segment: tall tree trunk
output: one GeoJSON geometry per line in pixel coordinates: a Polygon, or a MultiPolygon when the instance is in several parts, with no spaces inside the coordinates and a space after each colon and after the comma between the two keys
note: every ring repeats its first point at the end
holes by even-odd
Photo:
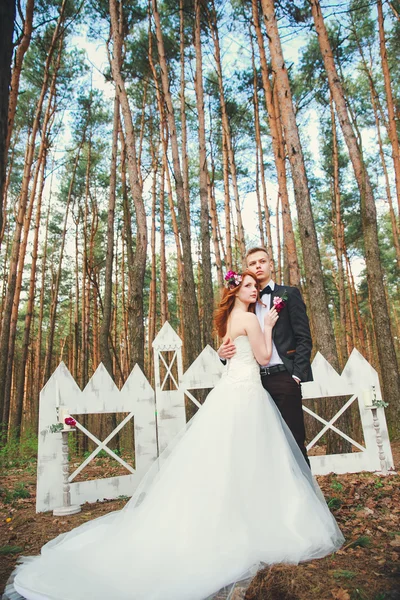
{"type": "Polygon", "coordinates": [[[211,267],[210,240],[208,201],[208,175],[206,141],[204,99],[202,68],[203,68],[201,40],[201,21],[200,0],[195,0],[195,20],[194,41],[196,57],[196,62],[195,87],[197,108],[198,126],[199,159],[200,205],[200,224],[201,246],[202,276],[202,284],[203,332],[202,341],[203,346],[212,344],[213,314],[213,293],[211,267]]]}
{"type": "Polygon", "coordinates": [[[157,5],[157,0],[152,0],[153,15],[156,29],[156,35],[163,91],[166,105],[168,125],[171,145],[178,211],[180,235],[182,243],[183,265],[183,283],[181,291],[185,304],[185,311],[183,311],[183,325],[185,348],[185,361],[187,365],[194,361],[201,350],[201,336],[192,260],[190,238],[190,223],[188,222],[180,160],[174,110],[170,88],[168,71],[160,20],[157,5]]]}
{"type": "Polygon", "coordinates": [[[48,95],[48,99],[41,130],[41,140],[29,195],[29,200],[24,220],[22,241],[20,245],[15,293],[14,297],[10,329],[9,340],[8,361],[5,386],[5,392],[6,404],[10,403],[11,408],[10,417],[10,431],[19,435],[21,422],[20,421],[22,414],[22,397],[18,398],[14,398],[17,402],[12,402],[11,392],[12,372],[12,366],[14,362],[17,327],[21,291],[26,253],[37,187],[42,165],[46,160],[49,133],[51,129],[51,124],[54,117],[56,86],[57,77],[61,62],[63,41],[61,37],[57,60],[54,70],[48,95]],[[20,405],[17,404],[20,399],[20,405]]]}
{"type": "Polygon", "coordinates": [[[399,215],[400,215],[400,148],[396,124],[396,120],[393,95],[389,67],[387,57],[386,43],[384,27],[384,20],[382,4],[382,0],[377,0],[378,21],[380,46],[380,52],[384,81],[388,115],[388,133],[392,149],[392,158],[393,162],[399,215]]]}
{"type": "Polygon", "coordinates": [[[223,127],[222,134],[222,153],[223,169],[224,191],[224,202],[225,224],[226,254],[225,263],[225,267],[227,271],[231,270],[233,267],[232,242],[232,231],[231,208],[230,196],[229,177],[229,165],[227,145],[225,132],[223,127]]]}
{"type": "Polygon", "coordinates": [[[131,360],[144,369],[144,329],[143,292],[146,264],[147,242],[147,227],[146,216],[137,164],[135,131],[127,93],[120,69],[120,60],[122,45],[122,38],[119,23],[122,18],[122,4],[118,4],[116,0],[109,0],[113,45],[113,54],[111,64],[112,76],[116,86],[124,122],[127,143],[126,148],[130,186],[134,201],[136,220],[136,240],[133,269],[134,277],[131,282],[130,314],[131,318],[132,353],[131,360]]]}
{"type": "MultiPolygon", "coordinates": [[[[252,57],[253,79],[253,100],[254,120],[255,130],[256,152],[256,191],[258,214],[258,218],[259,232],[261,245],[265,247],[265,243],[263,219],[261,204],[259,183],[260,177],[260,169],[263,174],[264,173],[263,154],[261,138],[259,110],[258,93],[258,76],[255,63],[254,46],[251,28],[249,32],[251,44],[252,57]]],[[[273,249],[270,226],[269,210],[266,210],[264,216],[266,223],[266,227],[268,243],[268,251],[270,255],[273,261],[273,249]]]]}
{"type": "Polygon", "coordinates": [[[352,17],[352,31],[356,41],[361,58],[362,66],[368,80],[370,91],[371,103],[373,108],[378,138],[378,147],[385,179],[386,192],[389,205],[390,217],[398,267],[400,268],[400,247],[399,230],[393,206],[392,194],[390,187],[389,177],[386,164],[386,159],[384,155],[380,124],[380,120],[384,125],[389,133],[389,125],[380,101],[373,77],[372,66],[372,55],[371,48],[369,48],[370,60],[370,65],[368,65],[365,55],[364,50],[358,35],[357,25],[354,21],[354,17],[352,17]]]}
{"type": "Polygon", "coordinates": [[[217,15],[214,0],[211,0],[211,10],[208,14],[208,19],[214,45],[214,54],[218,80],[222,125],[226,145],[234,195],[237,223],[238,240],[242,266],[245,268],[246,264],[245,257],[246,251],[244,230],[242,220],[236,164],[233,147],[231,131],[226,105],[225,94],[223,80],[222,68],[217,15]]]}
{"type": "MultiPolygon", "coordinates": [[[[258,0],[252,0],[252,11],[253,21],[259,49],[262,81],[270,131],[279,191],[282,210],[282,216],[283,226],[285,233],[285,242],[289,268],[290,285],[300,287],[300,271],[298,263],[296,245],[291,217],[287,182],[285,158],[285,152],[282,135],[279,110],[274,103],[274,99],[268,69],[263,36],[260,23],[258,7],[258,0]]],[[[265,181],[262,187],[265,188],[265,181]]]]}
{"type": "Polygon", "coordinates": [[[276,208],[276,225],[277,247],[277,269],[275,275],[277,279],[277,283],[280,284],[282,283],[282,248],[280,236],[279,208],[280,198],[279,192],[278,194],[276,208]]]}
{"type": "Polygon", "coordinates": [[[262,5],[268,36],[272,65],[274,72],[281,116],[292,173],[300,234],[307,285],[312,292],[308,295],[317,347],[334,368],[339,369],[337,351],[323,281],[323,276],[319,251],[313,216],[303,155],[293,105],[288,75],[283,56],[276,18],[273,0],[262,0],[262,5]]]}
{"type": "Polygon", "coordinates": [[[41,217],[41,207],[43,191],[45,181],[46,153],[44,154],[41,165],[39,188],[34,229],[34,237],[32,245],[32,259],[29,286],[28,297],[25,320],[21,361],[17,381],[15,404],[15,422],[10,424],[15,426],[18,435],[21,429],[23,404],[26,379],[26,369],[28,358],[30,335],[35,295],[36,268],[37,262],[39,233],[41,217]]]}
{"type": "Polygon", "coordinates": [[[7,115],[8,111],[10,92],[11,68],[11,63],[13,48],[13,40],[16,0],[9,0],[0,4],[0,106],[0,231],[2,230],[3,218],[3,212],[2,212],[8,150],[7,138],[8,122],[7,115]]]}
{"type": "Polygon", "coordinates": [[[123,318],[123,337],[122,335],[123,342],[121,343],[123,351],[123,359],[121,362],[121,367],[126,381],[129,375],[129,354],[128,350],[129,330],[129,325],[126,295],[126,239],[125,228],[123,225],[121,233],[122,238],[121,251],[121,302],[123,318]]]}
{"type": "MultiPolygon", "coordinates": [[[[25,15],[23,26],[23,31],[15,54],[14,65],[12,71],[10,86],[10,92],[8,104],[8,108],[5,153],[7,154],[9,148],[14,125],[15,114],[18,100],[19,84],[23,61],[25,54],[29,47],[31,41],[34,6],[34,0],[26,0],[25,15]]],[[[1,4],[5,7],[7,5],[9,11],[15,2],[11,0],[1,4]]],[[[3,33],[1,37],[3,41],[3,33]]],[[[0,20],[3,23],[2,17],[0,20]]]]}
{"type": "MultiPolygon", "coordinates": [[[[182,150],[182,170],[183,186],[188,223],[190,223],[190,206],[189,183],[189,167],[187,143],[187,125],[186,114],[185,91],[185,46],[184,23],[184,0],[179,0],[180,30],[180,114],[181,120],[182,140],[181,144],[182,150]]],[[[189,235],[191,235],[190,228],[189,229],[189,235]]]]}
{"type": "Polygon", "coordinates": [[[75,293],[74,316],[74,339],[73,362],[73,369],[72,373],[75,381],[78,381],[80,377],[79,369],[80,361],[80,347],[79,343],[80,339],[79,320],[80,293],[79,282],[79,228],[81,215],[78,207],[78,213],[76,217],[73,215],[75,226],[75,293]]]}
{"type": "Polygon", "coordinates": [[[393,204],[390,182],[383,146],[380,123],[376,101],[376,96],[373,84],[370,80],[370,91],[371,103],[373,108],[377,133],[379,152],[380,157],[385,180],[386,195],[389,203],[389,211],[394,244],[396,253],[397,266],[400,270],[400,245],[399,230],[394,209],[393,204]]]}
{"type": "MultiPolygon", "coordinates": [[[[131,208],[128,193],[126,175],[126,147],[125,138],[122,129],[120,129],[121,155],[121,184],[122,192],[123,214],[126,251],[126,256],[128,279],[128,289],[127,293],[128,297],[128,330],[129,328],[130,321],[129,308],[130,304],[131,290],[134,284],[133,280],[134,278],[134,246],[131,219],[131,208]]],[[[132,358],[132,340],[129,334],[127,349],[129,371],[131,371],[134,365],[132,358]]]]}
{"type": "Polygon", "coordinates": [[[211,178],[208,172],[208,195],[209,209],[211,221],[211,228],[217,274],[218,287],[222,289],[224,285],[224,282],[222,270],[222,262],[220,248],[219,231],[218,233],[219,226],[218,215],[214,191],[211,178]]]}
{"type": "Polygon", "coordinates": [[[153,379],[153,351],[152,344],[154,340],[156,332],[156,320],[157,300],[156,296],[157,288],[156,279],[157,275],[156,260],[156,225],[157,181],[158,164],[157,155],[153,145],[155,141],[151,140],[152,166],[153,177],[152,182],[152,197],[151,230],[150,248],[151,262],[150,287],[149,294],[148,323],[148,337],[147,360],[149,379],[153,379]]]}
{"type": "Polygon", "coordinates": [[[168,303],[167,280],[166,246],[165,241],[165,178],[164,167],[162,164],[160,183],[160,259],[160,305],[161,327],[168,319],[168,303]]]}
{"type": "Polygon", "coordinates": [[[64,254],[67,226],[70,206],[75,178],[76,171],[79,159],[79,151],[75,161],[75,162],[72,174],[66,203],[63,229],[60,242],[60,249],[59,258],[55,282],[52,291],[49,322],[46,354],[45,361],[43,384],[50,378],[53,354],[54,338],[56,323],[56,318],[58,303],[58,298],[62,272],[62,263],[64,254]]]}
{"type": "Polygon", "coordinates": [[[343,228],[341,214],[341,200],[339,174],[339,162],[338,145],[335,114],[332,97],[330,94],[331,125],[332,130],[333,190],[333,212],[335,245],[338,273],[339,313],[338,334],[338,342],[340,347],[341,365],[343,369],[348,357],[347,353],[346,334],[346,297],[345,282],[343,260],[343,228]]]}
{"type": "Polygon", "coordinates": [[[47,252],[49,225],[51,202],[51,191],[49,201],[46,219],[45,234],[43,245],[43,251],[41,265],[41,280],[40,285],[39,308],[36,344],[34,364],[35,366],[35,381],[33,395],[34,410],[33,411],[34,415],[33,426],[36,432],[37,428],[39,408],[39,397],[42,379],[42,348],[43,326],[43,319],[45,300],[45,280],[47,261],[47,252]]]}
{"type": "MultiPolygon", "coordinates": [[[[29,185],[34,155],[36,137],[39,127],[43,104],[48,87],[50,72],[50,67],[56,43],[59,37],[61,26],[63,22],[66,0],[63,0],[56,26],[52,38],[45,62],[43,80],[41,91],[36,108],[34,122],[27,148],[24,164],[24,169],[13,240],[9,271],[8,285],[4,309],[0,343],[0,382],[6,380],[12,309],[17,282],[17,269],[20,251],[21,236],[29,192],[29,185]]],[[[3,384],[0,388],[0,419],[7,424],[9,416],[9,398],[6,394],[6,389],[3,384]]]]}
{"type": "MultiPolygon", "coordinates": [[[[257,142],[256,144],[256,163],[255,184],[255,188],[257,205],[258,225],[259,237],[261,246],[266,247],[264,234],[263,217],[261,205],[260,190],[259,180],[260,178],[260,165],[259,150],[257,142]]],[[[268,242],[268,251],[271,246],[268,242]]]]}
{"type": "Polygon", "coordinates": [[[11,179],[14,163],[16,156],[16,149],[19,135],[17,133],[14,137],[13,146],[10,154],[9,151],[8,165],[7,174],[5,180],[3,191],[2,202],[2,220],[2,226],[0,230],[0,249],[1,249],[8,220],[7,210],[8,198],[8,191],[11,179]]]}
{"type": "Polygon", "coordinates": [[[371,184],[363,158],[360,146],[357,142],[349,117],[343,90],[336,68],[327,32],[318,0],[311,0],[312,12],[331,92],[333,98],[345,141],[347,145],[355,176],[359,188],[361,204],[361,214],[364,242],[368,285],[370,292],[372,311],[372,318],[376,333],[377,347],[382,377],[384,397],[389,404],[389,410],[398,431],[400,411],[400,375],[395,352],[388,309],[384,290],[385,288],[379,250],[377,227],[376,208],[371,184]]]}
{"type": "Polygon", "coordinates": [[[119,127],[119,104],[118,95],[116,92],[114,100],[114,112],[111,161],[110,170],[110,181],[108,211],[107,228],[106,262],[104,287],[103,314],[99,338],[101,360],[112,378],[114,379],[114,375],[112,365],[112,359],[109,347],[109,341],[112,307],[112,276],[113,262],[114,240],[114,224],[115,212],[116,190],[117,168],[118,137],[119,127]]]}

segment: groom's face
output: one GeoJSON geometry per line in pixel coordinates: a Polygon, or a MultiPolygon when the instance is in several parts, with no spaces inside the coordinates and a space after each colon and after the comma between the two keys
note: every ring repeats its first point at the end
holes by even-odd
{"type": "Polygon", "coordinates": [[[250,271],[256,275],[257,280],[262,287],[266,285],[270,281],[271,277],[271,268],[272,264],[270,259],[266,253],[262,251],[258,251],[251,254],[247,257],[247,266],[250,271]]]}

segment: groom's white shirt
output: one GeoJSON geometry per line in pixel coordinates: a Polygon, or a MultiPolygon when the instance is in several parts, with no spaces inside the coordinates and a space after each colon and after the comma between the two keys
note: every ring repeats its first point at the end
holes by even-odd
{"type": "MultiPolygon", "coordinates": [[[[270,311],[271,305],[271,294],[266,294],[261,298],[262,302],[265,306],[259,303],[256,304],[256,315],[258,318],[262,331],[264,331],[264,317],[266,313],[270,311]]],[[[279,364],[284,364],[280,357],[273,341],[272,342],[272,352],[270,360],[268,364],[262,366],[271,366],[279,364]]],[[[275,284],[273,280],[270,280],[267,285],[269,285],[272,291],[275,289],[275,284]]]]}

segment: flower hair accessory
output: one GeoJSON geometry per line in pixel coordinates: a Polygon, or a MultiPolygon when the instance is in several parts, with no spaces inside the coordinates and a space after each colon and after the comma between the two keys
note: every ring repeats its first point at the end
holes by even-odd
{"type": "Polygon", "coordinates": [[[229,270],[226,274],[224,279],[227,283],[228,290],[229,289],[233,289],[239,285],[242,281],[242,276],[231,270],[229,270]]]}

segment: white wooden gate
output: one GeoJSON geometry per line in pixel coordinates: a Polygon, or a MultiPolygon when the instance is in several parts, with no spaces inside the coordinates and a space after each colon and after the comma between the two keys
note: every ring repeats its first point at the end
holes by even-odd
{"type": "Polygon", "coordinates": [[[80,390],[65,365],[61,363],[40,393],[37,491],[36,508],[37,512],[47,511],[63,505],[63,481],[61,439],[61,433],[49,433],[49,427],[57,422],[57,413],[60,408],[65,408],[70,415],[116,413],[128,413],[128,415],[106,439],[102,442],[77,421],[77,427],[85,433],[97,446],[90,456],[69,476],[71,501],[74,505],[126,495],[131,495],[142,477],[157,456],[157,448],[154,393],[140,368],[136,365],[121,390],[118,389],[101,363],[83,391],[80,390]],[[125,467],[130,474],[120,476],[74,483],[74,479],[81,471],[102,449],[125,467]],[[109,449],[106,445],[133,416],[134,418],[135,458],[135,469],[109,449]]]}
{"type": "MultiPolygon", "coordinates": [[[[103,441],[99,440],[77,420],[77,426],[96,444],[96,448],[69,477],[72,505],[132,494],[143,476],[158,455],[185,425],[185,396],[201,408],[192,391],[196,389],[208,389],[214,387],[225,370],[211,346],[206,347],[184,374],[182,370],[182,342],[170,325],[166,322],[153,342],[155,373],[155,393],[137,364],[121,390],[117,388],[104,367],[100,365],[82,392],[64,364],[60,364],[40,394],[37,494],[36,511],[41,512],[61,506],[63,499],[63,477],[61,433],[50,433],[49,429],[63,409],[72,415],[108,413],[129,413],[115,430],[103,441]],[[75,478],[100,451],[104,450],[127,469],[128,475],[74,483],[75,478]],[[106,446],[128,421],[134,417],[135,469],[106,446]]],[[[338,455],[310,457],[313,474],[389,470],[394,468],[383,407],[373,411],[362,401],[374,388],[377,398],[381,397],[377,373],[355,349],[340,377],[319,353],[312,364],[314,381],[302,385],[303,398],[315,398],[352,395],[337,415],[328,422],[322,416],[302,408],[323,424],[321,430],[308,447],[315,445],[328,428],[352,443],[360,452],[338,455]],[[335,426],[336,419],[357,400],[359,408],[365,443],[364,447],[335,426]]]]}
{"type": "Polygon", "coordinates": [[[314,381],[302,384],[302,393],[303,399],[316,399],[351,395],[339,411],[328,421],[303,405],[303,410],[324,425],[307,447],[307,451],[311,449],[325,433],[329,429],[345,439],[358,451],[341,454],[310,456],[310,461],[313,473],[321,475],[331,472],[339,473],[367,471],[381,471],[385,472],[394,469],[393,459],[390,444],[385,416],[384,408],[374,408],[372,404],[373,396],[378,402],[382,400],[381,391],[377,372],[355,348],[351,354],[340,376],[319,352],[315,357],[312,366],[314,381]],[[354,402],[358,405],[365,445],[360,444],[338,428],[335,423],[344,412],[349,409],[354,402]]]}

